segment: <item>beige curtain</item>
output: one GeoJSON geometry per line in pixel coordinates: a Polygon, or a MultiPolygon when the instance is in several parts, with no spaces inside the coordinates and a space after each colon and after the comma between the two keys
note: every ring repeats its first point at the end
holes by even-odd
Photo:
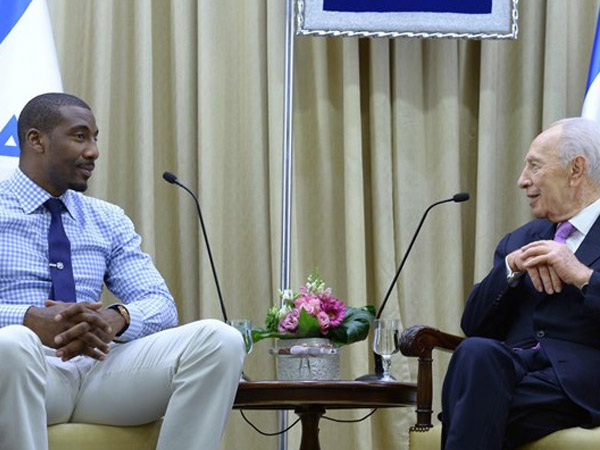
{"type": "MultiPolygon", "coordinates": [[[[526,200],[515,184],[530,140],[554,119],[580,114],[599,0],[529,0],[520,2],[518,41],[390,40],[299,37],[296,41],[295,138],[293,217],[292,287],[297,288],[316,266],[336,294],[353,306],[380,304],[426,205],[460,191],[470,191],[472,198],[467,204],[444,204],[431,212],[383,316],[400,318],[405,326],[426,323],[457,333],[463,304],[473,283],[488,271],[496,242],[505,233],[531,218],[526,200]]],[[[261,325],[267,308],[275,302],[280,274],[281,157],[283,113],[283,44],[285,1],[278,0],[48,0],[65,89],[86,99],[94,109],[100,129],[101,158],[89,193],[120,205],[128,212],[176,297],[182,322],[221,315],[193,201],[185,193],[161,180],[162,171],[170,170],[199,194],[229,316],[250,318],[261,325]]],[[[380,410],[370,419],[355,425],[321,422],[322,448],[367,449],[406,449],[406,432],[415,415],[411,409],[380,410]]],[[[234,411],[225,436],[223,449],[276,449],[276,438],[259,436],[234,411]]],[[[370,371],[370,351],[367,341],[343,349],[342,378],[352,379],[370,371]]],[[[274,362],[267,352],[271,342],[259,342],[247,361],[245,371],[252,379],[272,379],[275,374],[274,362]]],[[[393,373],[399,380],[415,380],[416,366],[399,355],[393,359],[393,373]]],[[[249,418],[265,431],[276,431],[276,413],[248,412],[249,418]]],[[[436,363],[436,399],[448,357],[441,354],[436,363]]],[[[327,413],[336,418],[359,418],[365,411],[327,413]]],[[[289,433],[289,449],[298,448],[299,427],[289,433]]]]}

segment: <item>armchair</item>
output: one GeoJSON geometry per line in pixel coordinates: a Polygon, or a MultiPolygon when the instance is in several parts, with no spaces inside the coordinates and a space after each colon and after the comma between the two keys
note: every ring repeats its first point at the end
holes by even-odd
{"type": "Polygon", "coordinates": [[[115,450],[155,450],[162,420],[159,420],[145,425],[126,427],[73,423],[66,423],[48,426],[49,450],[104,450],[108,449],[115,450]]]}
{"type": "MultiPolygon", "coordinates": [[[[417,422],[410,430],[409,437],[409,449],[414,450],[440,450],[441,426],[433,426],[431,421],[433,412],[432,407],[433,392],[432,379],[432,353],[434,349],[453,351],[464,338],[443,332],[434,328],[425,326],[414,326],[402,332],[401,341],[401,351],[403,355],[418,358],[417,392],[417,422]]],[[[590,430],[577,427],[558,431],[539,440],[521,447],[521,450],[563,450],[567,449],[590,450],[599,448],[600,442],[600,427],[590,430]]]]}

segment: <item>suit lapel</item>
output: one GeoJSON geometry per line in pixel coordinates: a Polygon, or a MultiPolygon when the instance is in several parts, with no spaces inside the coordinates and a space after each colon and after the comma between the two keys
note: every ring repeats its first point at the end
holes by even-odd
{"type": "Polygon", "coordinates": [[[556,224],[545,220],[533,231],[534,239],[531,241],[544,240],[553,240],[556,228],[556,224]]]}
{"type": "Polygon", "coordinates": [[[589,267],[597,260],[600,258],[600,216],[595,222],[583,241],[575,253],[575,256],[584,264],[589,267]]]}

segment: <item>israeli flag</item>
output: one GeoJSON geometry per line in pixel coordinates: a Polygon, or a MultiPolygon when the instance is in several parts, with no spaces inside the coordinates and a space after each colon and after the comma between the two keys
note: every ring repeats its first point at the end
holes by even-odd
{"type": "MultiPolygon", "coordinates": [[[[596,121],[600,124],[600,41],[600,29],[598,26],[600,23],[597,23],[596,31],[593,46],[586,89],[582,111],[582,116],[596,121]]],[[[599,21],[600,19],[600,11],[599,13],[599,21]]]]}
{"type": "Polygon", "coordinates": [[[17,118],[25,104],[36,95],[48,92],[62,92],[62,84],[46,0],[0,0],[0,180],[9,177],[18,165],[19,147],[17,132],[17,118]]]}

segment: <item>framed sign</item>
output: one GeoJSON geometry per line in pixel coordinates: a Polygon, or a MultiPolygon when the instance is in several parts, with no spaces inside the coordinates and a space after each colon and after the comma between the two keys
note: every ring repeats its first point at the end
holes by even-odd
{"type": "Polygon", "coordinates": [[[340,36],[354,37],[380,37],[493,39],[517,39],[518,0],[296,0],[297,11],[296,32],[300,35],[340,36]]]}

